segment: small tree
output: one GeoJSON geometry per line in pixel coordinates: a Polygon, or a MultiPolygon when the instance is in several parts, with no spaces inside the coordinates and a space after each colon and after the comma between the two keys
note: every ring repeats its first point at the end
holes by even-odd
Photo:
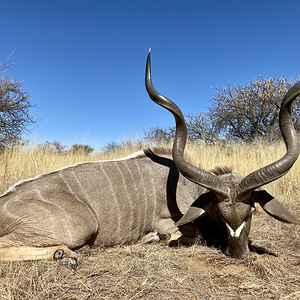
{"type": "Polygon", "coordinates": [[[102,147],[101,151],[105,153],[115,152],[116,151],[120,149],[121,147],[122,146],[118,143],[114,141],[110,141],[112,142],[108,142],[102,147]]]}
{"type": "Polygon", "coordinates": [[[61,144],[61,142],[55,140],[51,141],[52,142],[46,141],[46,142],[42,144],[38,144],[37,147],[38,150],[41,150],[45,152],[55,152],[61,154],[64,152],[65,146],[61,144]]]}
{"type": "Polygon", "coordinates": [[[9,75],[4,76],[5,70],[6,70],[12,67],[12,65],[8,65],[7,60],[2,64],[0,66],[0,146],[4,146],[8,144],[19,140],[22,134],[30,131],[30,126],[34,124],[39,121],[33,118],[29,111],[30,107],[31,108],[36,106],[30,102],[30,96],[26,93],[28,92],[23,90],[23,80],[15,81],[8,76],[9,75]]]}
{"type": "Polygon", "coordinates": [[[137,139],[131,140],[133,139],[129,139],[121,142],[116,142],[112,141],[107,143],[101,148],[101,152],[106,153],[111,153],[128,149],[133,149],[138,148],[136,149],[141,149],[145,148],[145,143],[144,145],[143,141],[137,139]]]}
{"type": "Polygon", "coordinates": [[[172,141],[174,139],[175,135],[175,127],[170,127],[162,128],[158,126],[153,126],[155,127],[149,127],[149,129],[143,129],[143,137],[146,141],[147,143],[154,144],[168,143],[172,141]]]}
{"type": "Polygon", "coordinates": [[[79,152],[83,153],[87,155],[93,152],[94,150],[93,148],[88,145],[80,144],[73,144],[70,149],[70,152],[74,153],[78,153],[79,152]]]}
{"type": "Polygon", "coordinates": [[[219,136],[219,132],[214,124],[215,122],[208,116],[204,113],[194,113],[196,114],[189,113],[186,117],[186,122],[187,126],[188,136],[191,141],[202,141],[209,144],[214,144],[219,141],[220,137],[219,136]]]}
{"type": "MultiPolygon", "coordinates": [[[[292,81],[282,77],[278,79],[269,77],[265,78],[259,77],[259,79],[254,79],[248,84],[232,86],[229,85],[221,90],[215,88],[216,93],[210,101],[212,105],[207,116],[211,121],[212,119],[216,130],[221,133],[222,136],[228,140],[240,140],[248,143],[258,138],[262,138],[273,141],[279,139],[281,135],[278,124],[279,112],[282,100],[286,93],[293,83],[292,81]]],[[[293,107],[293,119],[296,130],[300,130],[300,122],[299,113],[300,107],[298,102],[294,102],[293,107]]]]}

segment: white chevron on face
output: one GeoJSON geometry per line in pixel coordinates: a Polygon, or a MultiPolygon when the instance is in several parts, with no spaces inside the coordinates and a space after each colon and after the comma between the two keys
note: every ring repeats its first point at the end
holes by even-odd
{"type": "Polygon", "coordinates": [[[245,221],[235,230],[234,231],[226,221],[226,226],[228,229],[231,236],[234,237],[238,238],[240,236],[241,232],[245,225],[245,221]]]}

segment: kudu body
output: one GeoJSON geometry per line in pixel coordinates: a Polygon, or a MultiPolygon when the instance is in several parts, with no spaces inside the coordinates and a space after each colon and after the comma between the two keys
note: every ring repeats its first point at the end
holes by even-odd
{"type": "Polygon", "coordinates": [[[225,245],[227,254],[240,258],[249,254],[248,241],[254,203],[258,202],[266,212],[281,221],[300,225],[300,221],[289,212],[275,199],[259,187],[285,175],[299,156],[298,138],[290,117],[290,108],[293,101],[300,93],[300,81],[289,90],[283,101],[280,113],[280,125],[287,148],[287,154],[275,163],[258,170],[245,177],[231,172],[228,168],[220,168],[213,174],[191,165],[184,160],[183,155],[186,139],[186,125],[180,109],[170,100],[156,92],[152,85],[149,52],[146,69],[146,88],[152,100],[167,109],[174,115],[176,122],[176,133],[172,155],[160,149],[144,150],[123,159],[83,163],[71,166],[18,183],[0,197],[0,261],[36,260],[41,259],[54,260],[61,259],[72,266],[76,266],[76,254],[70,250],[85,245],[113,245],[134,243],[141,239],[147,240],[172,239],[178,238],[180,242],[191,242],[198,234],[209,244],[225,245]]]}

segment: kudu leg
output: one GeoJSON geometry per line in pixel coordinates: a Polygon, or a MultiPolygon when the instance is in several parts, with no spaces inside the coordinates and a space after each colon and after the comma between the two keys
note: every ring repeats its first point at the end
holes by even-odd
{"type": "Polygon", "coordinates": [[[70,268],[77,268],[77,255],[67,247],[62,245],[62,246],[39,247],[23,246],[13,246],[6,242],[0,241],[0,262],[14,262],[18,261],[41,260],[45,260],[49,261],[60,260],[70,268]]]}
{"type": "Polygon", "coordinates": [[[158,243],[162,245],[167,245],[172,246],[178,244],[188,245],[189,244],[194,244],[196,240],[196,238],[184,236],[179,232],[175,233],[163,234],[161,234],[157,232],[150,232],[141,239],[141,243],[158,243]]]}

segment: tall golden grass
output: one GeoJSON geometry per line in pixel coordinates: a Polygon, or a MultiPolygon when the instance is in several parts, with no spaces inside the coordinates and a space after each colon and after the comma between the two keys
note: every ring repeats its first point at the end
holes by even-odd
{"type": "Polygon", "coordinates": [[[4,151],[0,152],[0,193],[6,190],[15,183],[22,180],[32,178],[38,175],[53,171],[67,166],[82,162],[102,160],[106,160],[124,157],[131,154],[139,149],[135,143],[127,144],[127,147],[122,148],[117,151],[104,153],[98,152],[94,154],[87,154],[83,151],[70,152],[66,151],[61,153],[55,152],[57,151],[45,150],[44,148],[32,145],[8,147],[4,151]]]}
{"type": "MultiPolygon", "coordinates": [[[[253,246],[259,254],[252,252],[248,259],[238,260],[226,256],[217,249],[198,244],[190,247],[178,247],[170,248],[158,245],[143,245],[121,246],[110,248],[93,248],[85,247],[79,251],[79,268],[75,271],[70,270],[58,263],[42,262],[0,263],[0,299],[151,299],[300,299],[300,231],[298,226],[281,223],[267,215],[259,206],[254,216],[250,237],[253,246]]],[[[139,149],[133,143],[130,147],[124,148],[117,152],[105,154],[99,153],[88,155],[81,153],[60,154],[43,150],[36,147],[14,147],[0,153],[0,194],[18,181],[80,162],[99,160],[113,159],[126,156],[139,149]]],[[[260,144],[245,146],[233,145],[215,146],[187,144],[187,158],[191,163],[209,169],[217,165],[232,165],[235,172],[245,175],[278,159],[286,152],[283,144],[260,144]]],[[[300,219],[299,162],[297,162],[288,174],[265,187],[300,219]]]]}
{"type": "MultiPolygon", "coordinates": [[[[22,180],[32,178],[40,174],[46,173],[66,166],[82,162],[89,161],[106,160],[124,157],[132,153],[141,149],[139,143],[126,143],[126,147],[121,148],[116,151],[104,153],[98,152],[94,154],[86,154],[82,151],[74,152],[65,152],[61,154],[54,151],[48,151],[42,148],[33,146],[20,146],[8,148],[4,151],[0,153],[0,193],[3,192],[15,183],[22,180]]],[[[257,169],[273,162],[283,156],[285,152],[285,145],[280,143],[271,145],[258,143],[245,146],[237,144],[230,144],[221,146],[190,143],[186,148],[186,157],[193,164],[201,167],[205,169],[210,169],[215,166],[220,165],[226,165],[233,166],[235,172],[242,175],[246,175],[257,169]]],[[[268,184],[268,189],[277,193],[288,195],[298,193],[300,187],[299,183],[300,179],[298,175],[299,166],[300,162],[298,160],[288,174],[274,183],[268,184]]],[[[143,147],[146,149],[147,145],[143,147]]]]}

